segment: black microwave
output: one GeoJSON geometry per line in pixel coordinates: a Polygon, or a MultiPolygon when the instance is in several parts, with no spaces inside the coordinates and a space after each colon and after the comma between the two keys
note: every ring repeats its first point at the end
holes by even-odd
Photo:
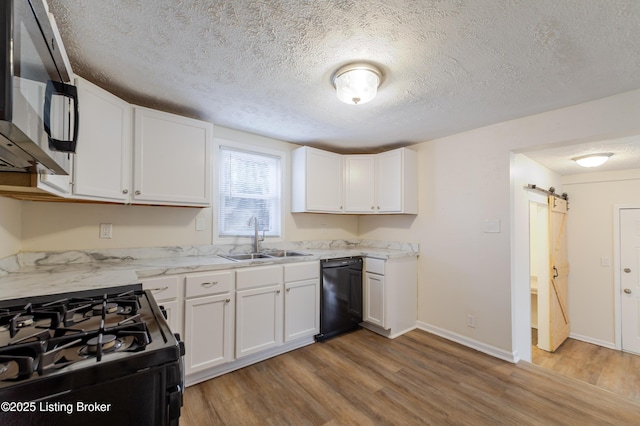
{"type": "Polygon", "coordinates": [[[17,171],[37,173],[69,174],[72,155],[75,151],[79,124],[77,90],[71,83],[71,76],[65,64],[62,46],[44,0],[0,0],[0,97],[0,171],[17,171]]]}

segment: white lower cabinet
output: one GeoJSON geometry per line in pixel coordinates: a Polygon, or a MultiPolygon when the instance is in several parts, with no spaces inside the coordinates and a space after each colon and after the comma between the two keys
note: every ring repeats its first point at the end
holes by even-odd
{"type": "Polygon", "coordinates": [[[233,361],[234,302],[233,282],[234,278],[233,271],[223,271],[214,273],[188,275],[185,279],[185,375],[210,368],[233,361]]]}
{"type": "Polygon", "coordinates": [[[183,323],[181,313],[181,296],[179,281],[179,276],[161,276],[163,277],[149,278],[142,281],[143,290],[150,290],[159,306],[161,306],[166,314],[167,320],[172,332],[182,335],[183,323]]]}
{"type": "Polygon", "coordinates": [[[417,257],[401,257],[384,260],[372,258],[365,258],[364,290],[364,299],[363,326],[386,337],[394,338],[416,327],[417,319],[417,257]]]}
{"type": "Polygon", "coordinates": [[[283,297],[282,290],[283,282],[282,265],[248,268],[237,271],[236,280],[236,357],[239,358],[277,346],[282,343],[283,330],[283,297]]]}
{"type": "Polygon", "coordinates": [[[285,292],[284,333],[284,341],[288,342],[306,336],[314,336],[319,333],[320,299],[319,276],[320,269],[317,261],[284,265],[285,292]]]}
{"type": "Polygon", "coordinates": [[[363,320],[369,323],[388,329],[388,326],[385,320],[385,299],[384,295],[385,291],[384,280],[384,275],[377,274],[369,272],[365,272],[364,279],[364,305],[363,320]]]}
{"type": "Polygon", "coordinates": [[[186,385],[191,385],[246,366],[285,352],[313,343],[313,338],[319,331],[320,294],[319,287],[320,261],[310,261],[245,267],[184,276],[184,328],[186,385]]]}

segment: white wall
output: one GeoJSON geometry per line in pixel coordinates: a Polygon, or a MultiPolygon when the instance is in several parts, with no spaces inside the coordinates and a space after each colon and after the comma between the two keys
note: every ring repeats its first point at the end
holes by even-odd
{"type": "Polygon", "coordinates": [[[578,143],[640,133],[640,89],[595,101],[506,122],[422,143],[414,147],[419,153],[420,183],[419,215],[413,219],[401,218],[362,217],[359,225],[361,238],[397,239],[420,243],[419,274],[419,320],[436,331],[442,331],[450,337],[503,351],[503,355],[518,358],[518,337],[526,332],[528,321],[515,321],[516,327],[524,330],[512,329],[512,321],[521,315],[514,312],[520,299],[528,300],[528,294],[515,289],[523,285],[519,277],[525,277],[528,286],[528,242],[516,241],[514,230],[520,227],[523,213],[527,224],[528,212],[518,213],[512,198],[519,184],[511,168],[513,151],[545,145],[578,143]],[[482,224],[485,219],[501,220],[501,233],[482,233],[482,224]],[[476,316],[476,328],[466,327],[466,314],[476,316]],[[512,263],[512,250],[521,253],[520,261],[512,263]]]}
{"type": "Polygon", "coordinates": [[[640,169],[618,172],[614,172],[568,176],[563,178],[563,188],[569,194],[570,208],[567,222],[569,263],[571,268],[569,278],[569,311],[571,323],[571,335],[582,340],[614,348],[616,339],[615,332],[614,277],[613,218],[615,205],[628,204],[640,204],[640,169]]]}
{"type": "Polygon", "coordinates": [[[21,222],[22,202],[20,201],[4,197],[0,197],[0,259],[16,253],[20,251],[21,243],[21,231],[22,227],[21,222]]]}
{"type": "MultiPolygon", "coordinates": [[[[23,201],[22,206],[22,238],[21,243],[8,245],[4,250],[8,256],[18,251],[45,251],[102,248],[114,248],[212,244],[212,221],[214,216],[212,209],[145,206],[132,206],[97,204],[55,203],[23,201]],[[113,223],[113,239],[98,239],[99,223],[113,223]],[[205,231],[196,231],[196,218],[202,218],[206,223],[205,231]]],[[[289,194],[285,192],[284,233],[286,240],[356,238],[358,231],[358,218],[354,216],[316,215],[299,215],[289,213],[289,194]]],[[[260,146],[287,152],[299,146],[289,143],[217,126],[214,129],[214,138],[221,138],[245,144],[260,146]]],[[[18,214],[20,204],[9,203],[5,209],[12,215],[18,214]]]]}
{"type": "MultiPolygon", "coordinates": [[[[515,150],[547,144],[567,144],[640,134],[640,89],[595,101],[469,131],[416,145],[419,161],[419,216],[351,216],[285,214],[286,239],[290,240],[305,239],[349,238],[353,237],[420,242],[418,307],[420,322],[455,338],[498,350],[507,355],[517,353],[519,332],[511,326],[514,319],[516,327],[524,327],[516,310],[522,294],[520,276],[528,276],[528,261],[525,271],[512,252],[528,254],[528,245],[515,238],[521,219],[515,205],[514,195],[519,183],[511,167],[515,150]],[[501,233],[483,233],[483,220],[501,221],[501,233]],[[466,327],[466,314],[476,316],[476,328],[466,327]]],[[[22,250],[29,251],[100,247],[106,241],[97,239],[99,222],[114,222],[114,240],[108,243],[118,247],[209,243],[211,233],[194,231],[196,214],[203,214],[211,225],[211,211],[193,209],[113,206],[60,205],[52,203],[23,202],[22,250]],[[153,209],[153,223],[149,219],[148,209],[153,209]]],[[[284,143],[217,127],[216,136],[255,143],[284,143]]],[[[9,203],[10,214],[15,215],[21,205],[9,203]]]]}

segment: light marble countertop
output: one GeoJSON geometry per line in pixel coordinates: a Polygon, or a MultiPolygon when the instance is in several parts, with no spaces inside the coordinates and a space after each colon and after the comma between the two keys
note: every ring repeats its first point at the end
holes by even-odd
{"type": "Polygon", "coordinates": [[[138,283],[145,278],[164,275],[193,273],[224,269],[306,261],[355,256],[363,256],[385,259],[418,255],[418,246],[414,244],[363,240],[350,241],[334,240],[330,241],[308,241],[270,244],[267,248],[302,251],[310,255],[294,257],[261,259],[249,261],[232,261],[219,256],[223,254],[248,252],[250,248],[246,245],[223,245],[128,249],[98,250],[55,252],[23,253],[0,260],[0,300],[120,286],[138,283]]]}

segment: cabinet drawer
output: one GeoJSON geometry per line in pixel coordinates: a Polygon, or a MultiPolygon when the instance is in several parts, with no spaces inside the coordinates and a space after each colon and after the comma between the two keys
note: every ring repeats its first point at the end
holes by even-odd
{"type": "Polygon", "coordinates": [[[189,275],[185,278],[186,296],[188,298],[220,293],[228,292],[232,290],[233,284],[233,271],[225,271],[221,272],[193,275],[189,275]]]}
{"type": "Polygon", "coordinates": [[[156,301],[161,301],[174,299],[178,298],[179,292],[179,281],[177,276],[166,276],[157,278],[145,279],[142,283],[143,290],[150,290],[156,301]]]}
{"type": "Polygon", "coordinates": [[[250,268],[238,270],[236,274],[236,289],[239,290],[264,286],[269,285],[281,284],[283,277],[282,266],[280,265],[250,268]]]}
{"type": "Polygon", "coordinates": [[[302,263],[288,264],[284,265],[284,282],[290,282],[299,281],[317,278],[319,277],[320,271],[319,261],[312,262],[306,262],[302,263]]]}
{"type": "Polygon", "coordinates": [[[385,265],[385,261],[381,259],[369,258],[365,258],[365,268],[366,272],[369,272],[377,274],[384,275],[385,265]]]}

